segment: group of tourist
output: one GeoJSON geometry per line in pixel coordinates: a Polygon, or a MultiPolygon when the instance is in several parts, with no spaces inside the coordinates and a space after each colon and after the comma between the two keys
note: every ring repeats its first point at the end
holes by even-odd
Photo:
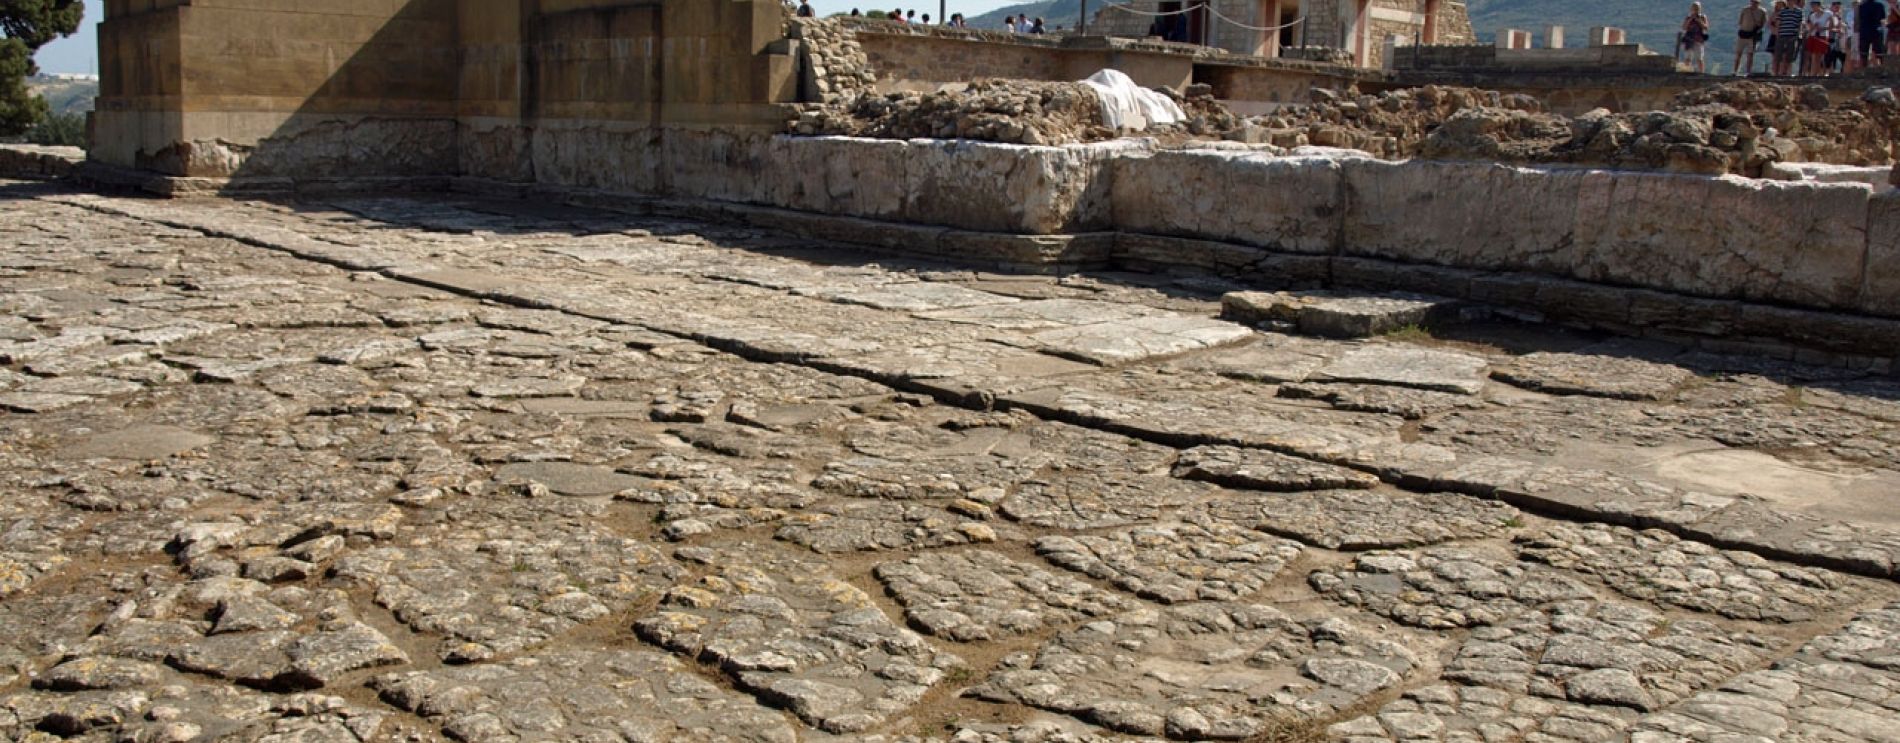
{"type": "Polygon", "coordinates": [[[1003,26],[1006,31],[1021,34],[1045,34],[1047,31],[1044,18],[1038,17],[1031,20],[1027,15],[1021,16],[1006,16],[1003,22],[1003,26]]]}
{"type": "MultiPolygon", "coordinates": [[[[1822,0],[1811,0],[1804,12],[1800,0],[1775,0],[1772,10],[1763,7],[1762,0],[1750,0],[1740,13],[1735,61],[1730,74],[1747,75],[1754,73],[1756,52],[1764,40],[1770,57],[1770,75],[1821,77],[1881,64],[1885,57],[1900,55],[1900,0],[1855,0],[1849,8],[1840,0],[1824,6],[1822,0]]],[[[1712,24],[1699,1],[1692,4],[1680,30],[1681,56],[1698,73],[1705,72],[1705,50],[1712,24]]]]}
{"type": "MultiPolygon", "coordinates": [[[[911,24],[932,25],[931,14],[925,13],[920,18],[916,10],[894,9],[883,13],[882,19],[901,24],[911,24]]],[[[800,17],[815,17],[815,13],[810,5],[809,0],[800,0],[796,13],[800,17]]],[[[953,28],[968,28],[961,12],[953,15],[943,25],[953,28]]],[[[858,18],[866,17],[864,12],[854,7],[849,13],[849,17],[858,18]]]]}
{"type": "MultiPolygon", "coordinates": [[[[1044,19],[1039,17],[1031,19],[1027,16],[1011,16],[1004,18],[1003,29],[1012,33],[1029,34],[1044,34],[1048,32],[1044,19]]],[[[893,9],[884,13],[882,19],[901,24],[911,24],[932,25],[932,20],[928,13],[919,16],[916,10],[893,9]]],[[[799,0],[796,10],[797,17],[815,17],[816,13],[810,4],[810,0],[799,0]]],[[[950,28],[969,28],[967,22],[962,13],[954,13],[943,25],[950,28]]],[[[858,18],[866,17],[859,8],[853,8],[849,13],[849,17],[858,18]]]]}

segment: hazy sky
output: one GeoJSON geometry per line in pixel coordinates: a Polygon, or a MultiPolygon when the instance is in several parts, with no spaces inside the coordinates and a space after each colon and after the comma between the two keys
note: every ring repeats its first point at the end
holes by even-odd
{"type": "Polygon", "coordinates": [[[86,16],[78,33],[71,37],[57,40],[40,49],[36,58],[42,71],[52,73],[83,73],[96,72],[97,45],[96,40],[96,25],[103,17],[103,0],[85,0],[86,16]]]}
{"type": "MultiPolygon", "coordinates": [[[[55,41],[42,48],[37,56],[38,62],[43,71],[54,73],[79,73],[96,72],[96,26],[103,16],[102,0],[85,0],[87,14],[79,33],[72,37],[55,41]]],[[[938,14],[939,3],[935,0],[813,0],[813,5],[821,15],[848,11],[853,8],[863,9],[900,7],[930,14],[934,17],[938,14]]],[[[1016,3],[1021,0],[947,0],[948,12],[975,15],[1016,3]]]]}

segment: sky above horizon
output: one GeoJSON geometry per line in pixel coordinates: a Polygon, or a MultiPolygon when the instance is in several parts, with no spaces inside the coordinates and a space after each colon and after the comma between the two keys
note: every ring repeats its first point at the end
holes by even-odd
{"type": "Polygon", "coordinates": [[[97,73],[97,55],[96,26],[103,17],[103,0],[85,0],[86,13],[80,29],[74,36],[56,40],[41,48],[35,56],[42,73],[97,73]]]}
{"type": "MultiPolygon", "coordinates": [[[[85,0],[86,16],[78,33],[73,36],[55,41],[40,49],[36,58],[44,73],[97,73],[96,26],[103,17],[103,0],[85,0]]],[[[813,0],[813,6],[820,15],[847,12],[854,8],[864,10],[897,7],[917,10],[920,15],[927,13],[935,18],[939,13],[939,3],[931,0],[813,0]]],[[[973,16],[1017,3],[1022,0],[945,0],[949,12],[973,16]]]]}

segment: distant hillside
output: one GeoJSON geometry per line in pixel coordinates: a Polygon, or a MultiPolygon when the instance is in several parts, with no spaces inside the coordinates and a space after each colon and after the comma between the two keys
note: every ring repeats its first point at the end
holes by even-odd
{"type": "Polygon", "coordinates": [[[90,80],[63,80],[47,76],[39,76],[28,81],[29,92],[46,97],[52,112],[63,114],[84,113],[93,110],[94,102],[99,90],[98,82],[90,80]]]}
{"type": "MultiPolygon", "coordinates": [[[[1028,14],[1031,18],[1042,17],[1049,30],[1077,28],[1080,20],[1081,0],[1054,0],[1050,2],[1033,2],[1007,6],[986,14],[966,18],[966,22],[973,28],[996,30],[1001,28],[1004,17],[1028,14]]],[[[1104,3],[1100,0],[1095,0],[1089,4],[1091,14],[1099,10],[1104,3]]]]}
{"type": "MultiPolygon", "coordinates": [[[[1598,0],[1588,3],[1579,3],[1569,0],[1468,0],[1468,8],[1474,28],[1481,40],[1489,43],[1500,28],[1514,28],[1532,31],[1539,47],[1545,43],[1545,28],[1551,25],[1564,26],[1567,46],[1585,45],[1590,27],[1607,25],[1625,29],[1631,41],[1639,43],[1660,54],[1674,54],[1676,33],[1687,14],[1689,1],[1671,2],[1655,0],[1598,0]]],[[[1737,20],[1746,1],[1719,0],[1703,4],[1713,23],[1708,54],[1711,72],[1717,70],[1716,61],[1722,62],[1719,71],[1726,74],[1733,59],[1737,20]]],[[[1757,53],[1757,65],[1766,67],[1765,55],[1757,53]]]]}

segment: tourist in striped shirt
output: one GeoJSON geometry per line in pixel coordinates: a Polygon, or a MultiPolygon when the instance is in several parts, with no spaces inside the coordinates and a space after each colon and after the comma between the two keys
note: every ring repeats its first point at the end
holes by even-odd
{"type": "Polygon", "coordinates": [[[1785,77],[1794,75],[1794,66],[1801,53],[1801,43],[1800,32],[1804,16],[1798,0],[1787,0],[1783,2],[1777,2],[1774,19],[1775,33],[1772,75],[1785,77]]]}

